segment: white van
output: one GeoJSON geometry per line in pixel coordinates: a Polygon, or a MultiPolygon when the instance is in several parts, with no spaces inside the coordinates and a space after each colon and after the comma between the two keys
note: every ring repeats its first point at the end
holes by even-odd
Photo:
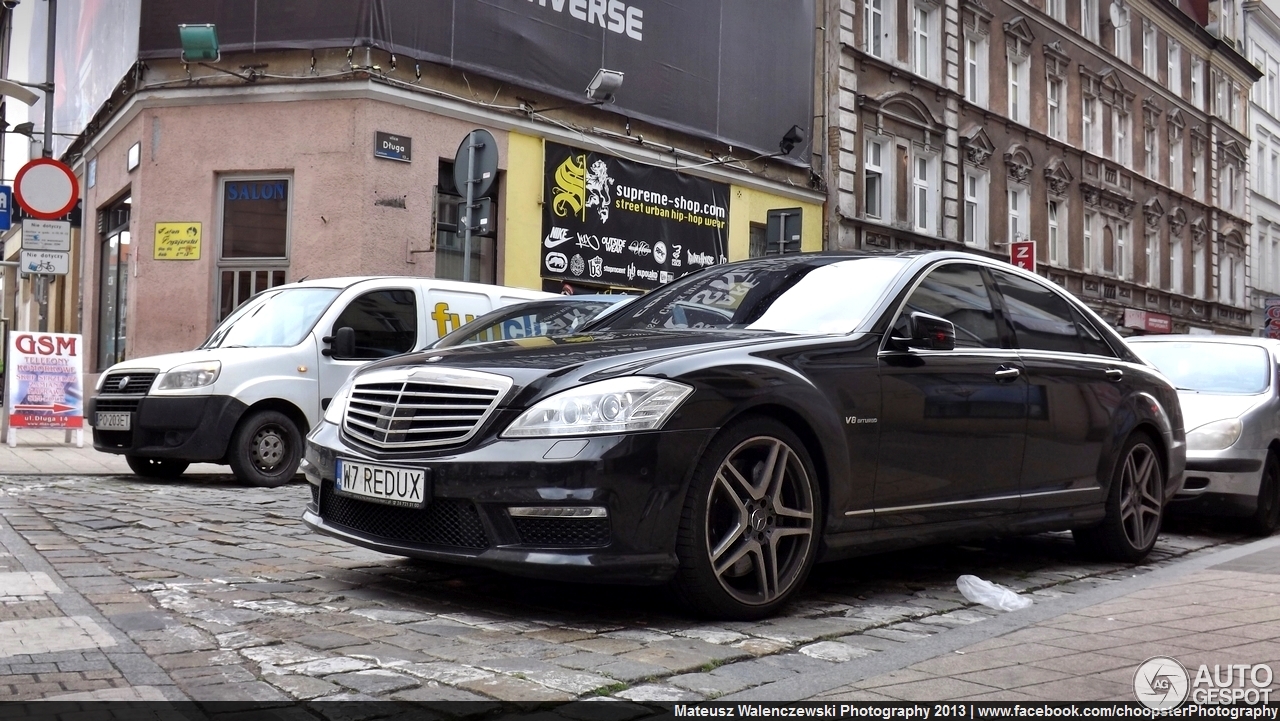
{"type": "Polygon", "coordinates": [[[548,293],[490,285],[408,277],[359,277],[307,281],[278,286],[251,297],[226,318],[197,350],[129,360],[112,366],[99,377],[96,394],[87,404],[86,416],[93,429],[94,448],[125,456],[133,472],[146,477],[175,478],[194,462],[227,463],[241,481],[254,486],[277,486],[293,478],[302,456],[304,435],[318,422],[327,403],[356,367],[372,360],[426,348],[446,334],[478,316],[510,304],[554,296],[548,293]]]}

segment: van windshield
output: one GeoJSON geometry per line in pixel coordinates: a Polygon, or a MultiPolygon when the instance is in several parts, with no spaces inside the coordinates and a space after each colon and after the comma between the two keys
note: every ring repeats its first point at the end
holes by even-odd
{"type": "Polygon", "coordinates": [[[240,306],[217,327],[201,348],[266,347],[290,347],[298,344],[314,326],[318,318],[339,294],[340,288],[295,288],[266,291],[251,298],[240,306]]]}

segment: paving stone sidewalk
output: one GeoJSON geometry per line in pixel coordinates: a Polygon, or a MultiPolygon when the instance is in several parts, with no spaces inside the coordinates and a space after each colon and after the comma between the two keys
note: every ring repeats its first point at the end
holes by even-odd
{"type": "MultiPolygon", "coordinates": [[[[84,431],[84,446],[77,448],[73,440],[67,441],[67,432],[58,430],[20,429],[16,434],[16,447],[10,447],[0,435],[0,476],[28,474],[35,475],[53,474],[72,475],[132,475],[124,456],[100,452],[92,447],[91,429],[86,427],[84,431]]],[[[229,467],[215,464],[194,464],[187,470],[188,474],[230,474],[229,467]]]]}

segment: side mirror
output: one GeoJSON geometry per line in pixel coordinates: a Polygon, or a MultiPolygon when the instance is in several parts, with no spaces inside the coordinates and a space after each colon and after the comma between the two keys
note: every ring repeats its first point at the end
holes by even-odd
{"type": "Polygon", "coordinates": [[[908,321],[909,338],[894,337],[890,339],[896,347],[903,350],[911,349],[934,350],[953,350],[955,346],[955,331],[953,323],[945,319],[930,314],[919,312],[911,312],[908,321]]]}
{"type": "Polygon", "coordinates": [[[352,327],[343,327],[336,330],[333,336],[325,336],[322,341],[331,344],[330,348],[322,349],[321,353],[326,356],[348,359],[355,358],[355,333],[352,327]]]}

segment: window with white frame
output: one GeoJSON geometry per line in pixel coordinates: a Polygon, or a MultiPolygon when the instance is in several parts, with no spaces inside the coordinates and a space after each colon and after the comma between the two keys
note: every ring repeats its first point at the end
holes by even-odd
{"type": "Polygon", "coordinates": [[[1144,238],[1145,268],[1147,285],[1154,287],[1162,287],[1161,279],[1159,233],[1154,230],[1148,230],[1145,234],[1144,238]]]}
{"type": "Polygon", "coordinates": [[[1233,81],[1228,84],[1229,102],[1229,123],[1235,128],[1240,129],[1241,113],[1240,114],[1241,96],[1241,91],[1236,83],[1233,81]]]}
{"type": "Polygon", "coordinates": [[[1159,134],[1157,128],[1149,126],[1145,128],[1144,137],[1145,167],[1147,177],[1153,180],[1159,180],[1159,153],[1158,138],[1159,134]]]}
{"type": "Polygon", "coordinates": [[[1099,107],[1100,103],[1097,98],[1085,95],[1082,99],[1082,110],[1081,114],[1082,128],[1082,137],[1085,150],[1095,154],[1102,154],[1102,131],[1099,116],[1099,107]]]}
{"type": "Polygon", "coordinates": [[[1196,109],[1204,110],[1204,61],[1200,58],[1194,55],[1191,57],[1190,70],[1190,98],[1196,109]]]}
{"type": "Polygon", "coordinates": [[[1239,171],[1233,163],[1227,162],[1224,176],[1224,184],[1220,192],[1221,196],[1220,201],[1228,210],[1238,213],[1240,209],[1240,194],[1241,184],[1239,178],[1239,171]]]}
{"type": "Polygon", "coordinates": [[[1221,300],[1229,304],[1238,306],[1243,304],[1244,268],[1244,260],[1233,252],[1225,252],[1219,265],[1219,295],[1221,300]]]}
{"type": "Polygon", "coordinates": [[[228,176],[220,179],[221,216],[218,267],[218,320],[224,319],[241,303],[257,292],[285,283],[290,263],[292,178],[288,176],[228,176]]]}
{"type": "Polygon", "coordinates": [[[1046,0],[1046,13],[1056,21],[1066,23],[1066,0],[1046,0]]]}
{"type": "Polygon", "coordinates": [[[1095,42],[1099,42],[1099,21],[1098,0],[1080,0],[1080,33],[1088,40],[1095,42]]]}
{"type": "Polygon", "coordinates": [[[1225,75],[1214,71],[1212,74],[1213,82],[1213,101],[1211,107],[1212,112],[1222,118],[1229,120],[1228,116],[1229,112],[1228,106],[1229,82],[1225,75]]]}
{"type": "Polygon", "coordinates": [[[912,67],[915,74],[940,82],[941,63],[938,54],[941,46],[937,29],[940,12],[937,7],[929,3],[917,0],[912,11],[913,24],[912,29],[912,67]]]}
{"type": "Polygon", "coordinates": [[[887,149],[887,143],[879,139],[871,139],[867,141],[864,162],[864,213],[866,217],[876,219],[888,219],[888,210],[886,206],[886,186],[884,157],[887,149]]]}
{"type": "Polygon", "coordinates": [[[989,73],[988,68],[989,46],[987,37],[975,34],[966,35],[965,77],[965,97],[969,102],[985,108],[988,104],[988,81],[989,73]]]}
{"type": "Polygon", "coordinates": [[[865,49],[868,54],[880,58],[886,58],[890,56],[890,50],[889,46],[891,35],[888,31],[893,25],[890,18],[886,18],[886,6],[891,10],[894,4],[889,0],[865,0],[863,8],[865,49]]]}
{"type": "Polygon", "coordinates": [[[1123,279],[1131,279],[1131,264],[1130,260],[1131,246],[1129,240],[1129,226],[1127,222],[1115,221],[1113,225],[1114,243],[1115,256],[1113,262],[1116,277],[1123,279]]]}
{"type": "Polygon", "coordinates": [[[1178,294],[1182,294],[1184,286],[1183,272],[1183,246],[1180,237],[1173,237],[1170,242],[1169,251],[1170,256],[1169,261],[1169,268],[1170,278],[1169,287],[1171,291],[1178,294]]]}
{"type": "Polygon", "coordinates": [[[1166,86],[1179,96],[1183,95],[1182,79],[1181,44],[1170,36],[1167,40],[1167,74],[1166,86]]]}
{"type": "Polygon", "coordinates": [[[1200,247],[1194,250],[1192,254],[1191,272],[1193,277],[1193,292],[1195,297],[1204,299],[1206,296],[1206,278],[1204,270],[1205,269],[1206,249],[1203,242],[1200,247]]]}
{"type": "Polygon", "coordinates": [[[1129,20],[1129,9],[1113,0],[1112,9],[1113,7],[1112,17],[1119,20],[1114,26],[1113,41],[1114,55],[1122,61],[1127,63],[1131,61],[1131,43],[1130,38],[1132,30],[1129,20]]]}
{"type": "Polygon", "coordinates": [[[1112,108],[1112,151],[1111,158],[1128,168],[1132,166],[1131,116],[1123,106],[1115,104],[1112,108]]]}
{"type": "Polygon", "coordinates": [[[1024,186],[1010,185],[1008,192],[1008,207],[1007,240],[1011,243],[1026,239],[1028,235],[1028,189],[1024,186]]]}
{"type": "Polygon", "coordinates": [[[1269,250],[1268,261],[1265,266],[1269,275],[1269,280],[1268,289],[1272,291],[1280,290],[1280,227],[1271,224],[1268,244],[1269,250]]]}
{"type": "Polygon", "coordinates": [[[1143,71],[1148,77],[1158,80],[1158,32],[1156,26],[1149,19],[1143,19],[1142,28],[1143,71]]]}
{"type": "Polygon", "coordinates": [[[1205,198],[1205,192],[1206,186],[1204,168],[1204,155],[1202,151],[1197,153],[1199,143],[1193,142],[1192,147],[1191,169],[1192,189],[1192,194],[1195,199],[1203,201],[1205,198]]]}
{"type": "Polygon", "coordinates": [[[1096,270],[1095,266],[1097,255],[1095,244],[1096,240],[1095,228],[1097,215],[1091,212],[1086,212],[1083,217],[1082,238],[1082,270],[1086,272],[1092,272],[1096,270]]]}
{"type": "Polygon", "coordinates": [[[1048,259],[1051,264],[1057,265],[1061,263],[1065,254],[1062,246],[1065,240],[1065,234],[1060,231],[1065,225],[1065,203],[1057,199],[1050,199],[1047,203],[1047,231],[1048,259]]]}
{"type": "Polygon", "coordinates": [[[988,204],[989,193],[986,173],[979,172],[975,169],[966,169],[964,187],[964,211],[965,215],[964,226],[964,239],[966,244],[978,248],[988,248],[988,204]]]}
{"type": "Polygon", "coordinates": [[[1270,172],[1266,173],[1260,169],[1267,177],[1271,178],[1271,193],[1270,197],[1275,201],[1280,194],[1280,164],[1280,154],[1275,150],[1270,151],[1270,172]]]}
{"type": "Polygon", "coordinates": [[[917,232],[932,233],[936,231],[937,199],[940,187],[936,180],[936,157],[916,149],[912,178],[912,194],[914,226],[917,232]]]}
{"type": "Polygon", "coordinates": [[[1047,105],[1047,130],[1050,137],[1060,140],[1065,139],[1065,125],[1063,121],[1064,109],[1064,81],[1056,78],[1048,78],[1046,87],[1047,105]]]}
{"type": "Polygon", "coordinates": [[[1008,114],[1010,119],[1025,125],[1029,123],[1029,69],[1030,63],[1028,58],[1010,55],[1008,67],[1008,114]]]}
{"type": "Polygon", "coordinates": [[[1236,38],[1236,33],[1235,29],[1236,21],[1236,17],[1235,4],[1233,0],[1220,0],[1220,37],[1234,42],[1236,38]]]}
{"type": "Polygon", "coordinates": [[[1177,192],[1183,192],[1184,172],[1183,156],[1184,151],[1180,132],[1174,131],[1171,135],[1169,146],[1169,185],[1177,192]]]}

